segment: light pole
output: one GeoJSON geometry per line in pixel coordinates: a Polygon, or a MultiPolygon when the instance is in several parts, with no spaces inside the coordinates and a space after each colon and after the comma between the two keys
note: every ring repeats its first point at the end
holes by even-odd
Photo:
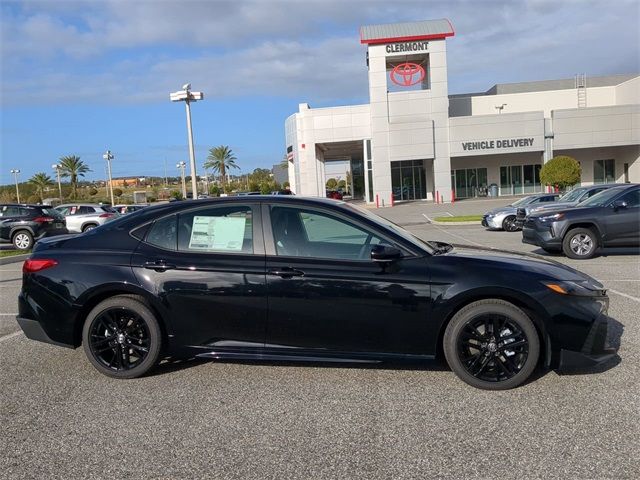
{"type": "Polygon", "coordinates": [[[60,164],[53,164],[52,167],[56,172],[59,192],[59,199],[61,203],[62,201],[61,178],[60,169],[62,168],[60,164]]]}
{"type": "Polygon", "coordinates": [[[103,155],[103,158],[106,160],[108,168],[109,186],[110,191],[111,205],[115,205],[114,202],[114,198],[112,180],[111,161],[114,157],[114,155],[109,151],[111,150],[107,150],[103,155]]]}
{"type": "Polygon", "coordinates": [[[11,169],[11,173],[15,176],[14,177],[16,187],[17,201],[17,203],[20,203],[20,199],[18,183],[18,176],[20,172],[20,170],[18,169],[11,169]]]}
{"type": "Polygon", "coordinates": [[[203,92],[191,92],[191,84],[188,83],[183,86],[181,91],[170,93],[170,100],[175,102],[178,101],[184,101],[186,106],[187,127],[189,147],[191,178],[193,199],[197,199],[197,183],[196,168],[191,119],[190,103],[203,99],[203,92]]]}
{"type": "Polygon", "coordinates": [[[187,198],[185,174],[186,163],[183,161],[180,162],[176,164],[176,166],[181,172],[181,176],[182,190],[183,199],[187,198]]]}

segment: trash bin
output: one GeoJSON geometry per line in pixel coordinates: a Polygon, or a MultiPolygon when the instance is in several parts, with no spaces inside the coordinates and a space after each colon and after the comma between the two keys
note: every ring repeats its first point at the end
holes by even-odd
{"type": "Polygon", "coordinates": [[[489,195],[492,197],[497,197],[498,195],[498,185],[494,183],[491,183],[489,187],[489,195]]]}

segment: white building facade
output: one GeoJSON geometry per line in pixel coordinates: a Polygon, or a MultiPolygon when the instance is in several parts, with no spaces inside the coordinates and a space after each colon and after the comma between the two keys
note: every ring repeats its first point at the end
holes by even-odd
{"type": "Polygon", "coordinates": [[[448,95],[446,41],[455,34],[451,23],[445,19],[399,24],[366,26],[361,28],[361,42],[367,46],[370,104],[313,109],[304,103],[284,123],[291,190],[299,195],[325,197],[326,167],[330,162],[349,160],[351,167],[350,184],[354,197],[385,206],[401,201],[422,199],[448,202],[455,198],[486,196],[494,183],[499,195],[515,195],[544,191],[539,179],[540,167],[555,155],[570,155],[581,163],[583,184],[618,182],[640,182],[640,76],[636,74],[543,81],[497,85],[482,93],[448,95]]]}

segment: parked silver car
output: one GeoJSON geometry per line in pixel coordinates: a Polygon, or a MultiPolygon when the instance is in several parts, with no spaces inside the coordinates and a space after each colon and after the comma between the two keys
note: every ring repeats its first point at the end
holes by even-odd
{"type": "Polygon", "coordinates": [[[72,203],[58,206],[54,209],[65,216],[67,229],[72,233],[79,233],[84,232],[103,224],[108,221],[113,219],[119,215],[109,207],[104,205],[84,203],[72,203]]]}
{"type": "Polygon", "coordinates": [[[573,207],[578,205],[585,200],[602,191],[616,185],[617,184],[600,184],[596,185],[583,187],[577,187],[561,196],[556,202],[545,204],[533,204],[522,206],[517,209],[516,220],[516,226],[521,229],[528,215],[542,211],[554,210],[573,207]]]}
{"type": "Polygon", "coordinates": [[[542,193],[528,196],[519,199],[511,204],[491,210],[484,215],[481,224],[490,229],[503,230],[511,232],[519,230],[521,227],[517,227],[516,220],[517,209],[524,206],[541,204],[555,202],[560,195],[556,193],[542,193]]]}

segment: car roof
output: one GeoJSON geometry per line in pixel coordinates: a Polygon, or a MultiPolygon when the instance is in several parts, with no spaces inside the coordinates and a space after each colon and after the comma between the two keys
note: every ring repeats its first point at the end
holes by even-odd
{"type": "Polygon", "coordinates": [[[74,203],[68,203],[62,204],[55,208],[61,207],[72,206],[81,206],[96,207],[101,208],[109,206],[110,205],[102,204],[104,205],[89,203],[78,202],[74,203]]]}

